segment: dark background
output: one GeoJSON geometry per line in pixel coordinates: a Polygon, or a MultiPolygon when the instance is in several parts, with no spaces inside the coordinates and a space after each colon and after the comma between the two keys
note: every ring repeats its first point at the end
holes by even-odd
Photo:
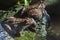
{"type": "Polygon", "coordinates": [[[49,33],[48,37],[48,40],[60,40],[60,0],[56,0],[59,1],[50,5],[48,5],[47,4],[46,9],[51,18],[51,27],[50,25],[51,31],[55,34],[51,35],[49,33]]]}

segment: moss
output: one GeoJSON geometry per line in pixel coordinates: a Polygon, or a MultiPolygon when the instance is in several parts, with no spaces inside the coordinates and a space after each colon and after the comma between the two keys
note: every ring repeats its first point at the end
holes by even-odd
{"type": "Polygon", "coordinates": [[[36,33],[28,31],[23,31],[22,33],[21,31],[21,36],[20,37],[16,37],[15,40],[35,40],[35,37],[36,33]]]}

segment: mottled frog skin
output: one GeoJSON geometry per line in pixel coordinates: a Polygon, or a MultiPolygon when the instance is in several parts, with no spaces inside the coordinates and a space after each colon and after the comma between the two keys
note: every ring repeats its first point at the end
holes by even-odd
{"type": "MultiPolygon", "coordinates": [[[[25,19],[23,20],[22,19],[20,20],[19,18],[15,18],[16,20],[12,20],[12,19],[10,20],[10,19],[8,19],[1,22],[0,25],[1,28],[0,28],[1,30],[0,30],[1,37],[0,38],[1,40],[6,39],[6,40],[15,40],[13,38],[17,32],[18,33],[23,30],[24,31],[24,30],[27,30],[32,32],[35,32],[36,33],[36,39],[39,40],[41,39],[41,40],[46,40],[47,31],[46,30],[47,27],[49,27],[48,25],[49,25],[49,22],[50,22],[50,16],[47,14],[46,10],[43,10],[43,12],[41,11],[41,9],[38,8],[31,10],[26,13],[29,13],[29,16],[26,17],[30,18],[33,23],[33,24],[26,24],[26,21],[24,21],[25,19]],[[40,15],[39,13],[41,13],[40,15]],[[8,39],[9,37],[10,39],[8,39]],[[7,25],[7,26],[4,25],[7,25]],[[35,10],[33,11],[33,10],[35,10]],[[30,14],[30,13],[32,13],[30,14]],[[32,14],[34,14],[32,15],[32,14]],[[9,26],[7,27],[7,26],[9,26]],[[33,11],[33,12],[32,12],[33,11]],[[34,11],[35,11],[35,12],[34,11]],[[37,14],[36,14],[37,13],[37,14]],[[35,14],[36,14],[36,15],[35,14]],[[38,15],[37,15],[38,14],[38,15]],[[32,16],[31,15],[32,15],[32,16]],[[34,16],[33,15],[34,15],[34,16]],[[17,19],[18,19],[18,20],[17,19]],[[12,20],[12,21],[11,21],[12,20]],[[22,21],[21,20],[22,20],[22,21]],[[12,39],[11,39],[12,38],[12,39]]],[[[22,13],[20,12],[20,7],[15,6],[18,8],[15,8],[14,10],[11,9],[11,10],[9,8],[8,13],[14,13],[12,16],[16,13],[18,14],[18,13],[22,13]],[[13,12],[13,11],[15,11],[13,12]],[[15,10],[16,9],[16,10],[15,10]],[[10,11],[9,10],[10,10],[10,11]]],[[[9,16],[10,17],[9,15],[8,16],[6,16],[6,18],[9,16]]],[[[6,12],[5,12],[6,13],[6,12]]],[[[6,14],[7,15],[7,14],[6,14]]],[[[24,15],[24,14],[23,14],[24,15]]],[[[4,18],[5,19],[5,18],[4,18]]]]}

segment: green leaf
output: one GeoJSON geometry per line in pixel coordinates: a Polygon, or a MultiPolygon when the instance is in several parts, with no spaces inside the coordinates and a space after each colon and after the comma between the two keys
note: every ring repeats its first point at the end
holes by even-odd
{"type": "Polygon", "coordinates": [[[29,2],[26,0],[24,0],[25,4],[25,6],[29,6],[29,2]]]}

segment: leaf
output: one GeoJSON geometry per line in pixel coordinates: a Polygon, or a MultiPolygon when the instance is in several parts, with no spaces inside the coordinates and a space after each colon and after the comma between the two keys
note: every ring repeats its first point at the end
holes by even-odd
{"type": "Polygon", "coordinates": [[[29,2],[27,0],[23,1],[25,2],[25,6],[29,6],[29,2]]]}

